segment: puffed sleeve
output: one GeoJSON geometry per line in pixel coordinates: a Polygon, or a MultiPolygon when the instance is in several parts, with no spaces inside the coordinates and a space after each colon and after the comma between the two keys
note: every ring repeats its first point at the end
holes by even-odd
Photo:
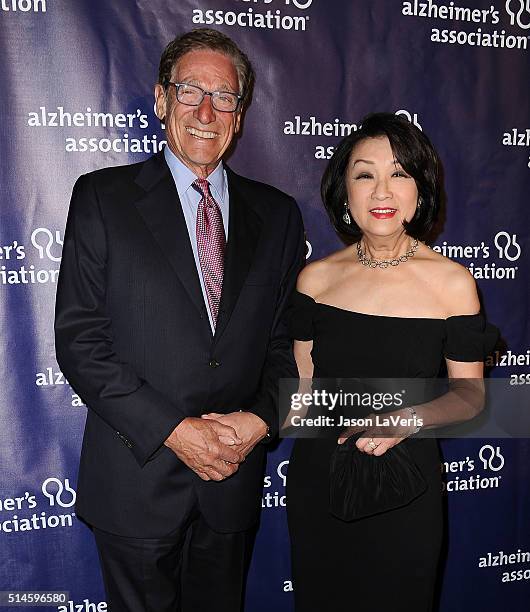
{"type": "Polygon", "coordinates": [[[295,291],[292,296],[289,320],[289,332],[292,339],[308,341],[313,339],[313,320],[316,303],[313,298],[305,294],[295,291]]]}
{"type": "Polygon", "coordinates": [[[483,361],[493,350],[499,338],[499,332],[498,328],[491,324],[487,323],[482,314],[475,315],[462,315],[449,317],[446,321],[446,333],[444,349],[445,357],[451,360],[465,362],[470,362],[483,361]]]}

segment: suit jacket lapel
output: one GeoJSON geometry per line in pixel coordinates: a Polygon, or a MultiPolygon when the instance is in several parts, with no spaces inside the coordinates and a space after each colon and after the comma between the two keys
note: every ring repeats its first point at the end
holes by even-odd
{"type": "Polygon", "coordinates": [[[241,179],[228,168],[226,168],[228,181],[229,197],[229,225],[222,292],[219,313],[215,333],[215,342],[219,339],[228,324],[253,259],[261,229],[262,221],[253,208],[254,203],[249,201],[241,190],[241,179]]]}
{"type": "Polygon", "coordinates": [[[210,330],[210,327],[186,224],[174,180],[164,158],[163,153],[159,153],[146,161],[137,177],[136,182],[144,191],[135,204],[146,225],[153,235],[160,248],[167,258],[193,303],[203,317],[210,330]]]}

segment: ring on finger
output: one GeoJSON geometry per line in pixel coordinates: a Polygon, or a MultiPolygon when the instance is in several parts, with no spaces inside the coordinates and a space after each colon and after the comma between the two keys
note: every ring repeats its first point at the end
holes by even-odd
{"type": "Polygon", "coordinates": [[[373,438],[370,438],[368,444],[369,447],[373,450],[375,450],[378,446],[379,444],[374,442],[373,438]]]}

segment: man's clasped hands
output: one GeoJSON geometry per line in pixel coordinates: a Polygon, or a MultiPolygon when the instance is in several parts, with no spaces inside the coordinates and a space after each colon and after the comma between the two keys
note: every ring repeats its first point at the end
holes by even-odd
{"type": "Polygon", "coordinates": [[[177,456],[181,460],[203,480],[210,480],[221,481],[238,471],[240,464],[253,449],[258,442],[267,435],[267,425],[260,417],[250,412],[239,411],[226,414],[212,413],[204,414],[200,417],[188,417],[182,420],[164,442],[177,456]]]}

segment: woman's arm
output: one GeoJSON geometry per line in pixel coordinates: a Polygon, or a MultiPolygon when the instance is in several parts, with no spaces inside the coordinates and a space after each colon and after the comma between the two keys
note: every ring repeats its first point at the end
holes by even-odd
{"type": "Polygon", "coordinates": [[[303,380],[312,379],[314,367],[311,355],[311,351],[313,346],[313,340],[305,341],[295,340],[293,349],[299,375],[301,381],[303,380]]]}
{"type": "MultiPolygon", "coordinates": [[[[417,422],[423,423],[421,429],[431,429],[464,422],[473,418],[481,412],[484,406],[485,390],[483,378],[484,365],[482,361],[472,362],[457,361],[446,358],[450,391],[435,399],[413,407],[416,413],[417,422]]],[[[452,264],[451,273],[444,284],[444,295],[439,298],[446,302],[446,317],[477,314],[481,310],[474,279],[467,270],[460,266],[456,267],[452,264]]],[[[356,442],[360,450],[379,456],[415,432],[415,424],[392,427],[373,427],[366,430],[362,437],[356,442]],[[374,449],[369,443],[371,439],[378,446],[374,449]]],[[[398,416],[411,422],[412,414],[409,409],[405,408],[384,414],[385,417],[398,416]]],[[[339,439],[341,443],[348,437],[343,433],[339,439]]]]}

